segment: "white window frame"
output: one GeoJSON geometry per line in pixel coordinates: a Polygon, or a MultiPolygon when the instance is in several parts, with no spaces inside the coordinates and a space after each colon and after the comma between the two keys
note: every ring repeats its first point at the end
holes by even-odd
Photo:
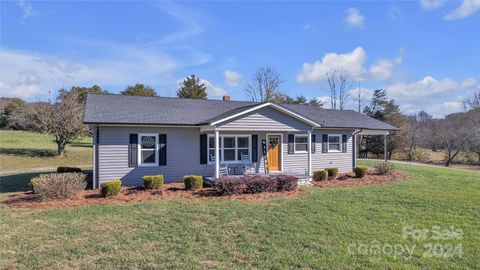
{"type": "MultiPolygon", "coordinates": [[[[308,153],[308,134],[294,134],[294,153],[308,153]],[[306,142],[305,145],[307,146],[307,150],[297,150],[297,146],[296,139],[298,137],[304,137],[306,138],[306,142]]],[[[303,144],[302,142],[301,144],[303,144]]]]}
{"type": "MultiPolygon", "coordinates": [[[[252,143],[251,134],[221,134],[219,140],[220,138],[219,153],[221,157],[220,162],[221,163],[225,164],[234,163],[239,163],[243,162],[241,160],[237,160],[238,156],[238,150],[241,149],[247,149],[247,148],[239,148],[238,145],[238,138],[248,138],[248,150],[249,160],[251,164],[252,160],[252,143]],[[235,160],[233,161],[224,161],[224,137],[235,137],[235,160]]],[[[208,164],[213,164],[216,162],[210,160],[209,156],[210,150],[214,150],[216,148],[210,148],[210,138],[216,139],[214,134],[208,134],[207,141],[207,158],[208,164]]],[[[226,148],[229,149],[234,149],[232,148],[226,148]]]]}
{"type": "Polygon", "coordinates": [[[154,133],[139,133],[138,136],[138,159],[137,157],[139,167],[149,167],[158,166],[158,153],[159,149],[158,146],[159,142],[159,138],[158,134],[154,133]],[[155,138],[155,149],[154,147],[155,153],[155,162],[153,163],[142,163],[142,155],[141,155],[143,150],[153,150],[151,149],[142,149],[141,143],[142,137],[143,136],[154,136],[155,138]]]}
{"type": "Polygon", "coordinates": [[[342,140],[342,134],[328,134],[327,149],[330,154],[330,152],[335,153],[342,152],[343,148],[342,150],[343,145],[342,140]],[[338,137],[339,139],[339,150],[330,150],[330,137],[338,137]]]}

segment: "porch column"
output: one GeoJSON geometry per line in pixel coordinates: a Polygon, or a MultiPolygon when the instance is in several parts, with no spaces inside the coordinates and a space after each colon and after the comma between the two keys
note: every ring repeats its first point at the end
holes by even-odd
{"type": "Polygon", "coordinates": [[[312,176],[312,142],[312,136],[311,131],[308,131],[308,137],[307,135],[308,141],[308,171],[307,169],[308,176],[312,176]]]}
{"type": "Polygon", "coordinates": [[[215,130],[215,178],[219,178],[220,176],[219,168],[220,166],[220,157],[219,144],[220,146],[219,140],[220,142],[219,131],[217,130],[215,130]]]}
{"type": "Polygon", "coordinates": [[[385,162],[388,162],[387,151],[387,142],[388,144],[387,134],[385,134],[384,137],[384,158],[385,162]]]}

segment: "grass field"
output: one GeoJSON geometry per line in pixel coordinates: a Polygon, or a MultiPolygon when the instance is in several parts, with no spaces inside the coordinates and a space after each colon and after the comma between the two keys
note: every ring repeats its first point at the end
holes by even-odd
{"type": "MultiPolygon", "coordinates": [[[[235,201],[223,199],[195,200],[180,200],[48,210],[12,209],[0,205],[0,268],[26,269],[31,268],[65,269],[72,268],[109,269],[153,268],[186,269],[218,268],[223,269],[264,268],[341,269],[408,269],[414,268],[429,269],[479,269],[480,235],[480,180],[479,173],[415,166],[397,165],[409,174],[410,179],[388,184],[339,188],[307,188],[302,196],[294,198],[279,198],[260,201],[235,201]],[[404,225],[422,229],[430,229],[434,226],[445,228],[452,226],[463,231],[463,238],[455,240],[434,240],[431,236],[424,240],[404,239],[402,235],[404,225]],[[353,245],[377,243],[381,245],[400,245],[415,246],[411,257],[391,253],[367,254],[352,254],[347,251],[353,245]],[[437,253],[432,257],[428,257],[428,244],[437,244],[441,248],[451,244],[462,247],[462,254],[455,253],[455,257],[435,257],[446,253],[437,253]]],[[[25,189],[25,183],[9,183],[9,191],[25,189]]],[[[0,198],[6,198],[11,193],[2,193],[0,198]]]]}
{"type": "Polygon", "coordinates": [[[0,133],[0,173],[2,174],[11,171],[15,171],[23,169],[53,167],[62,166],[85,165],[91,164],[92,156],[92,138],[86,138],[76,141],[66,147],[66,155],[62,158],[56,157],[56,145],[53,141],[53,137],[47,135],[30,132],[18,131],[10,131],[2,130],[0,133]]]}

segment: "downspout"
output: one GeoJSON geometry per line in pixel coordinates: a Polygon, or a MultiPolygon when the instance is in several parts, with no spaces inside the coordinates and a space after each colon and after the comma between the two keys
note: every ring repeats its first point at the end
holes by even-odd
{"type": "Polygon", "coordinates": [[[98,170],[99,166],[98,167],[99,157],[99,151],[98,147],[99,143],[99,128],[97,124],[96,126],[94,142],[94,161],[92,187],[94,189],[98,188],[97,187],[98,178],[99,174],[98,170]]]}
{"type": "Polygon", "coordinates": [[[353,161],[352,162],[353,166],[351,167],[355,167],[356,165],[357,146],[356,135],[362,132],[364,130],[362,129],[358,130],[360,131],[356,131],[352,134],[353,138],[353,146],[352,157],[353,161]]]}

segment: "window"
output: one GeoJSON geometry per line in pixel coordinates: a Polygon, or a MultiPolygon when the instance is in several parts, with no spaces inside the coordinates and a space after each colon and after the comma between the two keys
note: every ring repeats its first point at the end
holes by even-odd
{"type": "Polygon", "coordinates": [[[341,152],[341,136],[339,135],[328,135],[328,152],[341,152]]]}
{"type": "Polygon", "coordinates": [[[300,135],[295,134],[295,152],[307,152],[308,150],[308,135],[300,135]]]}
{"type": "Polygon", "coordinates": [[[157,164],[157,156],[158,147],[157,149],[158,141],[158,134],[139,134],[140,143],[139,144],[139,166],[156,166],[157,164]]]}
{"type": "MultiPolygon", "coordinates": [[[[228,163],[241,162],[242,155],[248,155],[251,160],[250,151],[250,135],[225,135],[220,137],[220,147],[219,151],[220,155],[220,161],[228,163]]],[[[208,140],[208,162],[212,164],[215,160],[215,135],[209,135],[208,140]]]]}

